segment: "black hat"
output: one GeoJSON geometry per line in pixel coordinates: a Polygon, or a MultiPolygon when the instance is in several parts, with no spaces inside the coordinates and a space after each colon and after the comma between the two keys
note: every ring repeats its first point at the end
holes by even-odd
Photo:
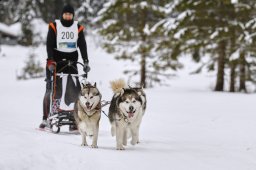
{"type": "Polygon", "coordinates": [[[68,13],[72,13],[74,17],[74,9],[70,4],[66,4],[68,5],[65,5],[62,11],[62,16],[63,14],[63,13],[67,13],[68,11],[68,13]]]}

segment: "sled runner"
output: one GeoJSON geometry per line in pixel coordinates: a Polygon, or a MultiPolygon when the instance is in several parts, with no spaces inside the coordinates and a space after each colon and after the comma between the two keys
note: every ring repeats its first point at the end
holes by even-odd
{"type": "Polygon", "coordinates": [[[76,74],[68,74],[61,72],[64,68],[70,67],[78,72],[77,68],[74,67],[74,63],[76,65],[84,66],[82,63],[78,62],[68,61],[64,60],[64,61],[57,62],[57,66],[59,64],[63,65],[63,69],[62,69],[58,72],[53,71],[49,74],[51,74],[51,81],[50,79],[51,84],[50,107],[49,114],[47,120],[48,126],[53,133],[58,133],[60,132],[60,128],[65,125],[69,125],[69,127],[76,127],[75,121],[74,118],[74,105],[78,97],[78,95],[81,89],[79,77],[80,79],[81,77],[82,81],[86,81],[87,77],[87,73],[81,74],[82,75],[76,74]]]}

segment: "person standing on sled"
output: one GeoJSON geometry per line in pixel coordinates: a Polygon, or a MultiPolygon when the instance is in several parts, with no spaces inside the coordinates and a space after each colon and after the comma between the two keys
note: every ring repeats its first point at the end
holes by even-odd
{"type": "Polygon", "coordinates": [[[49,28],[47,36],[47,41],[46,45],[47,49],[47,54],[46,79],[46,90],[45,95],[43,101],[43,120],[39,127],[40,128],[45,128],[47,125],[47,118],[49,113],[51,88],[50,76],[50,72],[56,68],[56,72],[60,71],[64,73],[71,74],[77,74],[77,67],[75,63],[72,67],[65,67],[66,63],[60,62],[64,60],[78,62],[78,47],[80,50],[81,54],[84,64],[84,71],[89,73],[90,68],[88,64],[89,62],[87,52],[87,47],[83,31],[84,27],[78,24],[78,22],[74,20],[74,8],[68,4],[63,9],[61,15],[61,19],[49,24],[49,28]]]}

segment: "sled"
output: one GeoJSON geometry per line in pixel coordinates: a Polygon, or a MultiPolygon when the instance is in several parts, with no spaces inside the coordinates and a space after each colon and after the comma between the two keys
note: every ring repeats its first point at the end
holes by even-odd
{"type": "MultiPolygon", "coordinates": [[[[74,117],[74,106],[81,88],[80,82],[83,81],[85,82],[87,78],[87,73],[81,74],[69,74],[61,72],[59,72],[63,69],[59,69],[61,70],[58,72],[52,71],[50,74],[51,79],[50,80],[51,84],[50,101],[50,108],[47,120],[48,126],[53,133],[59,133],[62,126],[63,126],[67,125],[71,127],[72,126],[76,127],[76,125],[74,117]],[[79,80],[82,79],[81,81],[79,80]]],[[[63,67],[73,67],[73,69],[77,69],[72,65],[75,64],[84,67],[83,63],[78,62],[68,61],[65,60],[60,62],[65,62],[65,66],[63,67]]]]}

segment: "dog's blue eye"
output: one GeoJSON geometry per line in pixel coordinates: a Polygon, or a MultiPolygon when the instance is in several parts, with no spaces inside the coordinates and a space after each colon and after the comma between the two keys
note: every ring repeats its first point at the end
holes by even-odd
{"type": "Polygon", "coordinates": [[[136,103],[135,99],[133,102],[134,103],[136,103]]]}
{"type": "Polygon", "coordinates": [[[92,96],[89,98],[92,99],[94,97],[92,96]]]}
{"type": "Polygon", "coordinates": [[[124,101],[128,104],[130,102],[126,101],[124,101]]]}

